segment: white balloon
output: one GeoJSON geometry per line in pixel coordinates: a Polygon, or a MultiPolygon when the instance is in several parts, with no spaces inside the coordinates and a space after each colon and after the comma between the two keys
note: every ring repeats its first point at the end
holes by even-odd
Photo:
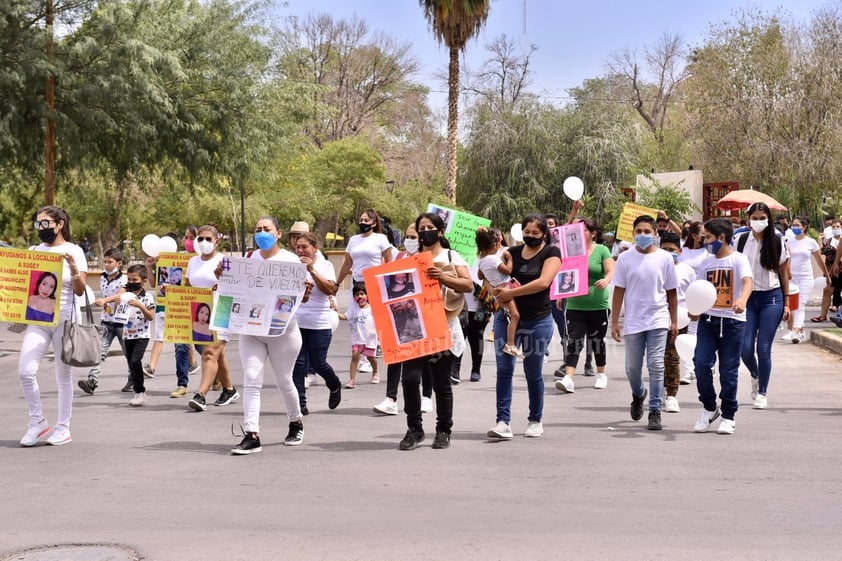
{"type": "Polygon", "coordinates": [[[331,311],[329,319],[330,327],[331,331],[335,331],[338,327],[340,322],[339,314],[335,311],[331,311]]]}
{"type": "Polygon", "coordinates": [[[177,243],[172,237],[168,236],[162,236],[159,241],[159,249],[161,253],[168,252],[176,252],[178,248],[177,243]]]}
{"type": "Polygon", "coordinates": [[[679,334],[675,341],[676,350],[682,360],[689,361],[693,360],[696,344],[697,342],[696,335],[686,334],[679,334]]]}
{"type": "Polygon", "coordinates": [[[160,239],[157,235],[153,234],[147,234],[142,240],[141,245],[142,249],[148,256],[153,257],[158,257],[160,250],[160,239]]]}
{"type": "Polygon", "coordinates": [[[569,198],[574,201],[578,201],[582,196],[584,192],[584,182],[578,177],[572,176],[565,179],[563,183],[563,193],[569,198]]]}
{"type": "Polygon", "coordinates": [[[679,306],[677,309],[677,325],[678,329],[682,329],[688,326],[691,321],[689,317],[687,308],[683,306],[679,306]]]}
{"type": "Polygon", "coordinates": [[[523,242],[522,226],[518,223],[513,225],[510,230],[510,235],[513,240],[517,242],[523,242]]]}
{"type": "Polygon", "coordinates": [[[697,316],[707,312],[712,307],[716,300],[717,294],[716,289],[713,284],[706,280],[698,279],[690,284],[687,289],[685,295],[687,305],[687,309],[690,314],[697,316]]]}

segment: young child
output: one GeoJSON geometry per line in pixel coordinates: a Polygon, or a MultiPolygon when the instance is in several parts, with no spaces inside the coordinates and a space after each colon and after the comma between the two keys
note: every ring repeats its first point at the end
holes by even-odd
{"type": "Polygon", "coordinates": [[[361,356],[365,356],[372,369],[371,383],[376,384],[380,382],[376,356],[377,336],[366,289],[362,286],[357,286],[353,292],[353,297],[358,306],[350,306],[346,314],[339,313],[339,319],[348,321],[351,334],[352,354],[350,362],[350,381],[345,385],[345,389],[354,389],[356,385],[356,375],[361,356]]]}
{"type": "MultiPolygon", "coordinates": [[[[480,258],[478,264],[479,278],[487,280],[491,286],[495,288],[504,285],[508,288],[511,278],[512,264],[510,254],[506,251],[498,255],[500,248],[497,238],[494,233],[481,226],[476,232],[475,238],[480,258]]],[[[520,315],[514,300],[500,306],[508,313],[509,319],[507,330],[507,342],[503,349],[504,353],[523,359],[525,354],[517,347],[515,339],[519,321],[520,315]]]]}
{"type": "MultiPolygon", "coordinates": [[[[101,361],[89,371],[87,378],[78,381],[78,387],[89,395],[93,395],[98,385],[98,379],[102,366],[106,359],[113,340],[117,339],[124,353],[123,336],[123,330],[124,324],[115,321],[114,313],[120,301],[120,295],[125,292],[126,276],[122,273],[123,259],[122,252],[116,248],[110,248],[104,252],[103,260],[104,270],[100,278],[100,288],[101,296],[95,300],[94,305],[102,307],[101,322],[104,329],[101,347],[101,361]]],[[[132,385],[130,373],[123,391],[131,391],[132,385]]]]}
{"type": "Polygon", "coordinates": [[[124,351],[128,364],[132,379],[134,395],[129,404],[136,407],[146,404],[146,398],[142,360],[148,345],[150,337],[150,321],[154,320],[155,301],[152,295],[144,290],[143,286],[147,278],[147,268],[143,265],[138,264],[130,266],[127,270],[127,282],[125,286],[126,293],[132,293],[136,296],[127,303],[133,308],[123,330],[124,351]]]}

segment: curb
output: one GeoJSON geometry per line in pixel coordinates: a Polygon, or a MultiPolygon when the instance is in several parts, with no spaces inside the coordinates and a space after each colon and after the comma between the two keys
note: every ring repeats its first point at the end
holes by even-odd
{"type": "Polygon", "coordinates": [[[811,333],[811,342],[828,350],[837,354],[842,355],[842,330],[818,329],[814,329],[811,333]]]}

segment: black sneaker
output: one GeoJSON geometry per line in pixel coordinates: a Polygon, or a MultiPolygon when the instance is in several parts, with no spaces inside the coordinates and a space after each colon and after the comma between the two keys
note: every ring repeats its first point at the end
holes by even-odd
{"type": "Polygon", "coordinates": [[[554,371],[553,376],[556,378],[564,378],[566,375],[566,367],[563,363],[561,366],[554,371]]]}
{"type": "Polygon", "coordinates": [[[632,420],[636,421],[641,419],[643,415],[643,409],[644,403],[648,394],[648,390],[644,389],[644,393],[639,397],[633,397],[630,409],[630,413],[632,420]]]}
{"type": "Polygon", "coordinates": [[[341,401],[341,386],[335,390],[330,392],[329,396],[328,407],[332,410],[337,408],[341,401]]]}
{"type": "Polygon", "coordinates": [[[457,385],[461,383],[461,379],[459,375],[457,374],[451,374],[450,376],[450,380],[452,385],[457,385]]]}
{"type": "Polygon", "coordinates": [[[477,382],[481,381],[481,374],[478,372],[472,372],[470,377],[470,381],[473,382],[477,382]]]}
{"type": "Polygon", "coordinates": [[[289,423],[289,431],[284,441],[284,446],[295,446],[300,445],[303,441],[303,423],[300,421],[296,421],[289,423]]]}
{"type": "Polygon", "coordinates": [[[86,378],[78,381],[77,385],[81,389],[88,395],[93,395],[96,388],[98,384],[96,380],[92,378],[86,378]]]}
{"type": "Polygon", "coordinates": [[[434,449],[445,449],[450,447],[450,434],[442,432],[436,432],[433,442],[432,447],[434,449]]]}
{"type": "Polygon", "coordinates": [[[134,388],[133,383],[130,379],[124,386],[121,390],[121,392],[126,393],[132,393],[134,392],[134,388]]]}
{"type": "Polygon", "coordinates": [[[240,396],[235,387],[233,387],[229,390],[227,389],[223,389],[218,398],[214,403],[215,406],[226,406],[232,403],[237,400],[240,396]]]}
{"type": "Polygon", "coordinates": [[[246,432],[242,441],[236,447],[232,448],[231,453],[234,455],[245,455],[260,452],[262,451],[261,443],[258,434],[254,432],[246,432]]]}
{"type": "Polygon", "coordinates": [[[404,438],[399,442],[399,450],[412,450],[417,448],[418,444],[424,441],[425,435],[423,430],[408,430],[404,438]]]}
{"type": "Polygon", "coordinates": [[[309,410],[306,405],[301,405],[300,408],[301,413],[304,417],[305,416],[309,415],[309,410]]]}
{"type": "Polygon", "coordinates": [[[656,410],[650,410],[648,418],[648,423],[647,430],[662,430],[661,417],[661,412],[656,410]]]}
{"type": "Polygon", "coordinates": [[[205,397],[201,393],[197,392],[189,402],[188,405],[191,409],[201,412],[206,410],[206,401],[205,397]]]}

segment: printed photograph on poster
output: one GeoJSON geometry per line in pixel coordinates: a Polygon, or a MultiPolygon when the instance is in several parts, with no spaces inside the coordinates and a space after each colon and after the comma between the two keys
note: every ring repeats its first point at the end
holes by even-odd
{"type": "Polygon", "coordinates": [[[270,326],[269,335],[282,334],[285,330],[295,308],[296,296],[282,295],[284,296],[278,296],[275,302],[273,313],[270,326]]]}
{"type": "Polygon", "coordinates": [[[419,310],[418,305],[415,299],[407,299],[401,301],[395,302],[388,305],[392,320],[392,324],[399,344],[403,344],[424,339],[426,336],[426,331],[419,310]]]}
{"type": "Polygon", "coordinates": [[[579,286],[579,270],[566,270],[558,272],[556,279],[556,292],[559,294],[568,294],[578,292],[579,286]]]}
{"type": "Polygon", "coordinates": [[[431,205],[430,208],[430,212],[439,216],[443,221],[447,227],[449,227],[452,214],[451,210],[442,207],[431,205]]]}
{"type": "Polygon", "coordinates": [[[250,320],[260,320],[263,316],[264,305],[260,304],[252,304],[251,308],[248,315],[250,320]]]}
{"type": "Polygon", "coordinates": [[[559,247],[561,243],[561,228],[552,228],[550,232],[551,239],[550,244],[559,247]]]}
{"type": "Polygon", "coordinates": [[[32,271],[30,274],[29,295],[26,308],[25,319],[34,321],[53,322],[56,306],[56,293],[58,286],[58,279],[56,275],[51,272],[45,271],[32,271]]]}
{"type": "Polygon", "coordinates": [[[214,340],[214,335],[210,328],[211,307],[208,304],[200,302],[194,302],[191,304],[193,321],[192,328],[193,341],[210,342],[214,340]]]}
{"type": "Polygon", "coordinates": [[[383,302],[388,302],[396,299],[419,294],[421,290],[421,285],[418,271],[414,269],[410,269],[378,276],[378,281],[381,288],[381,294],[385,295],[383,302]]]}
{"type": "Polygon", "coordinates": [[[577,257],[584,256],[586,253],[585,243],[584,238],[579,228],[564,228],[564,238],[565,250],[564,255],[570,257],[577,257]]]}

